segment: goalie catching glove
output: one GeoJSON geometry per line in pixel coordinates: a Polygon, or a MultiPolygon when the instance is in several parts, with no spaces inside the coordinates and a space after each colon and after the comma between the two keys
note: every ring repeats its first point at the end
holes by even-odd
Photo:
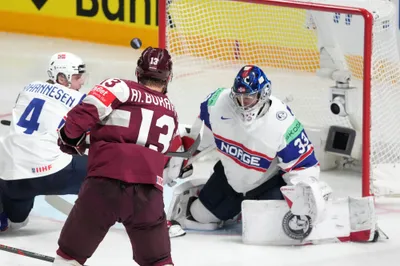
{"type": "Polygon", "coordinates": [[[325,217],[326,207],[326,201],[329,197],[333,190],[326,183],[319,181],[313,177],[308,177],[306,178],[294,178],[291,180],[292,186],[285,186],[281,187],[281,191],[293,215],[305,215],[310,217],[313,225],[318,223],[322,221],[325,217]]]}

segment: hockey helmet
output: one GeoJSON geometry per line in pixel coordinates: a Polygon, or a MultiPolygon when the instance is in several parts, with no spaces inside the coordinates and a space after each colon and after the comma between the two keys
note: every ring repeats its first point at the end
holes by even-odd
{"type": "Polygon", "coordinates": [[[82,59],[76,55],[68,52],[60,52],[53,55],[50,60],[48,70],[48,76],[52,81],[56,82],[59,74],[63,74],[69,83],[71,82],[72,75],[77,74],[82,74],[86,72],[86,68],[84,63],[82,59]]]}
{"type": "Polygon", "coordinates": [[[235,105],[246,121],[251,121],[258,115],[261,108],[264,108],[264,111],[266,111],[265,105],[268,100],[271,93],[271,82],[260,68],[254,65],[246,65],[241,68],[235,78],[234,83],[231,89],[231,97],[235,105]]]}
{"type": "Polygon", "coordinates": [[[136,73],[139,83],[142,78],[147,78],[154,79],[166,82],[166,85],[171,80],[172,76],[172,61],[171,57],[169,53],[166,49],[159,48],[147,47],[142,53],[138,60],[137,64],[136,73]]]}

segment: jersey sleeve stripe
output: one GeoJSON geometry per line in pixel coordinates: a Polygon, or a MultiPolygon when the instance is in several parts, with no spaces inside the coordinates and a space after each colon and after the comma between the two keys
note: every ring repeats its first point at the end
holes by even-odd
{"type": "Polygon", "coordinates": [[[230,158],[238,164],[243,167],[247,169],[251,169],[260,172],[266,172],[268,169],[270,165],[270,163],[269,161],[265,161],[265,164],[267,165],[256,167],[258,166],[254,166],[244,163],[234,156],[233,156],[222,151],[218,149],[217,150],[217,151],[230,158]]]}
{"type": "Polygon", "coordinates": [[[243,145],[243,144],[237,142],[223,137],[219,135],[214,133],[214,137],[223,141],[224,142],[234,145],[241,148],[242,149],[246,152],[253,155],[257,156],[262,157],[270,161],[271,161],[275,158],[266,155],[266,154],[261,153],[256,151],[251,150],[243,145]]]}
{"type": "Polygon", "coordinates": [[[284,135],[285,140],[287,144],[294,140],[295,139],[300,135],[303,130],[303,127],[301,123],[296,119],[287,130],[285,134],[284,135]]]}
{"type": "Polygon", "coordinates": [[[204,123],[211,131],[212,127],[211,129],[210,119],[210,115],[208,109],[208,101],[204,101],[200,106],[200,118],[204,123]]]}
{"type": "Polygon", "coordinates": [[[79,104],[83,101],[86,96],[86,94],[83,94],[81,98],[78,103],[79,104]]]}
{"type": "Polygon", "coordinates": [[[307,164],[309,168],[310,167],[313,166],[317,164],[318,164],[318,162],[315,157],[314,154],[314,149],[312,145],[308,146],[310,147],[308,151],[301,155],[297,160],[284,164],[280,164],[284,172],[289,172],[298,168],[302,167],[306,167],[307,164]]]}

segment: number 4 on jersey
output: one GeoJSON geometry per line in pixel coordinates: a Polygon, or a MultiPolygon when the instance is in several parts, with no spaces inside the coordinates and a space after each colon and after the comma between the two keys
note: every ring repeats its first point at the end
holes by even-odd
{"type": "Polygon", "coordinates": [[[17,123],[17,125],[21,127],[27,129],[23,132],[26,134],[32,134],[33,132],[38,130],[39,126],[38,120],[44,104],[45,100],[37,98],[34,98],[28,105],[17,123]]]}

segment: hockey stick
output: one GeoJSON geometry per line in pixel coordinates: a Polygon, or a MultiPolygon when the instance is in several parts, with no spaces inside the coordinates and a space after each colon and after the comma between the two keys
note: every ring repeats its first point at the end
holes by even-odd
{"type": "MultiPolygon", "coordinates": [[[[196,139],[192,146],[186,151],[182,152],[168,152],[167,151],[166,156],[172,157],[176,157],[185,158],[187,159],[191,157],[193,153],[197,150],[198,146],[200,145],[201,139],[200,134],[196,139]]],[[[11,125],[11,121],[9,120],[1,120],[0,122],[2,125],[9,126],[11,125]]],[[[90,148],[90,144],[87,144],[86,148],[90,148]]]]}
{"type": "Polygon", "coordinates": [[[45,201],[50,205],[55,208],[55,209],[68,216],[74,204],[66,200],[60,196],[56,195],[46,195],[45,197],[45,201]]]}
{"type": "Polygon", "coordinates": [[[201,140],[201,135],[199,134],[196,139],[195,141],[186,151],[182,152],[168,152],[164,155],[171,157],[177,157],[184,158],[188,159],[192,157],[192,156],[196,151],[200,144],[201,140]]]}
{"type": "MultiPolygon", "coordinates": [[[[68,216],[74,204],[57,195],[46,195],[45,197],[45,201],[50,205],[62,213],[68,216]]],[[[187,164],[185,165],[187,166],[192,164],[196,161],[210,152],[215,150],[215,146],[210,146],[189,159],[187,164]]],[[[194,144],[189,148],[190,151],[194,144]]]]}
{"type": "MultiPolygon", "coordinates": [[[[178,157],[187,159],[191,158],[194,153],[197,149],[200,144],[201,140],[201,136],[199,134],[195,141],[186,151],[182,152],[167,152],[165,155],[165,156],[170,157],[178,157]]],[[[89,149],[90,149],[90,144],[86,144],[86,148],[89,149]]]]}
{"type": "Polygon", "coordinates": [[[216,148],[216,146],[210,146],[205,149],[201,151],[194,156],[190,157],[186,165],[187,166],[192,164],[196,161],[202,157],[203,157],[209,153],[215,150],[216,148]]]}
{"type": "Polygon", "coordinates": [[[55,258],[53,257],[38,253],[29,251],[22,249],[17,248],[1,244],[0,245],[0,250],[1,250],[19,255],[36,259],[48,262],[54,262],[55,258]]]}
{"type": "Polygon", "coordinates": [[[44,261],[50,262],[54,262],[55,258],[53,257],[47,256],[42,254],[29,251],[1,244],[0,245],[0,250],[1,250],[16,254],[37,259],[44,261]]]}

